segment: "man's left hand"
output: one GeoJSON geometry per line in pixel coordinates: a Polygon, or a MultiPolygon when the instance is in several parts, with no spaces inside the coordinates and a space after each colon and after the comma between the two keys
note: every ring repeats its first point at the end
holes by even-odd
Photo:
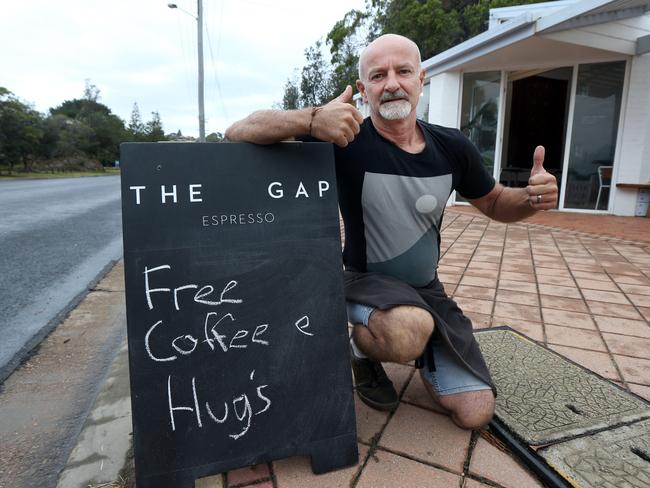
{"type": "Polygon", "coordinates": [[[545,151],[544,146],[537,146],[534,152],[533,158],[534,162],[526,191],[529,197],[529,202],[532,208],[536,210],[546,210],[556,208],[558,199],[558,188],[556,178],[545,170],[543,166],[545,151]]]}

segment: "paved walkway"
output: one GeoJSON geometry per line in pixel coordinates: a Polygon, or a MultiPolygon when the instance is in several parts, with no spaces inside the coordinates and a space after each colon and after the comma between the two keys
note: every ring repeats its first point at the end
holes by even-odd
{"type": "MultiPolygon", "coordinates": [[[[445,217],[440,275],[445,287],[478,328],[508,325],[650,401],[650,219],[551,213],[536,216],[531,222],[506,225],[490,221],[466,208],[448,209],[445,217]],[[601,236],[623,237],[626,241],[601,236]]],[[[460,430],[446,418],[432,411],[418,375],[410,365],[388,365],[387,370],[401,394],[401,405],[392,415],[375,411],[356,400],[357,423],[361,461],[358,466],[324,475],[313,476],[307,458],[292,458],[200,480],[196,487],[209,488],[254,485],[259,488],[358,487],[453,487],[468,488],[491,487],[528,488],[541,486],[532,475],[515,460],[489,443],[479,433],[460,430]]]]}

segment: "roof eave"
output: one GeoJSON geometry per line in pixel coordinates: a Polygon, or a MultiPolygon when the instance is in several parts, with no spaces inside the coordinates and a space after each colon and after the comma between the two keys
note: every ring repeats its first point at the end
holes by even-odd
{"type": "Polygon", "coordinates": [[[422,67],[426,73],[427,77],[449,70],[472,59],[530,37],[536,33],[535,22],[531,14],[525,14],[520,17],[511,20],[494,29],[486,31],[423,62],[422,67]]]}

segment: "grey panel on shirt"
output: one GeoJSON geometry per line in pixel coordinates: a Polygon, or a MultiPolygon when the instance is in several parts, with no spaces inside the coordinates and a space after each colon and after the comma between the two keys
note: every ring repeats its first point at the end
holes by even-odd
{"type": "Polygon", "coordinates": [[[368,270],[382,271],[417,286],[423,286],[434,278],[438,257],[437,243],[440,219],[451,190],[452,178],[451,174],[433,177],[418,177],[371,173],[366,172],[364,179],[362,193],[362,201],[368,270]]]}

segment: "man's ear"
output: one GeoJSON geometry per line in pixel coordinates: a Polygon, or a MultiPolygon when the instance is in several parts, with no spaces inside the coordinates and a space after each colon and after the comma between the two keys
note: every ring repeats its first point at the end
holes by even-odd
{"type": "Polygon", "coordinates": [[[421,84],[421,88],[422,88],[424,84],[425,72],[424,70],[421,70],[419,74],[419,79],[421,84]]]}
{"type": "Polygon", "coordinates": [[[365,87],[362,81],[361,80],[357,80],[356,82],[356,86],[358,91],[361,95],[364,102],[366,103],[368,102],[367,97],[365,91],[365,87]]]}

